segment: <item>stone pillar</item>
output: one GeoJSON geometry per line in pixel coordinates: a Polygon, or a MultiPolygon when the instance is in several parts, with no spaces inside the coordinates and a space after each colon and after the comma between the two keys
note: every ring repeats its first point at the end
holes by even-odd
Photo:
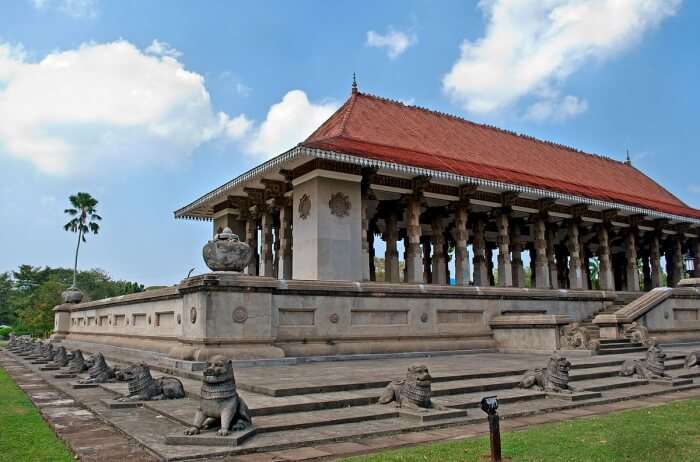
{"type": "Polygon", "coordinates": [[[488,242],[486,244],[486,263],[488,282],[487,286],[496,286],[495,279],[494,270],[493,255],[493,251],[496,247],[496,246],[488,242]]]}
{"type": "Polygon", "coordinates": [[[569,288],[569,278],[568,255],[565,244],[561,244],[555,248],[557,266],[558,284],[559,288],[564,289],[569,288]]]}
{"type": "Polygon", "coordinates": [[[568,229],[568,241],[567,245],[569,252],[569,289],[583,289],[583,276],[581,268],[580,247],[579,227],[577,221],[573,220],[569,222],[568,229]]]}
{"type": "Polygon", "coordinates": [[[642,256],[642,262],[643,282],[644,290],[646,291],[650,290],[651,282],[650,260],[648,252],[645,252],[642,256]]]}
{"type": "Polygon", "coordinates": [[[371,280],[370,272],[370,260],[369,255],[370,255],[368,238],[369,232],[369,224],[367,207],[368,205],[367,193],[364,187],[362,188],[360,210],[361,215],[362,259],[363,264],[362,267],[362,280],[367,281],[371,280]]]}
{"type": "Polygon", "coordinates": [[[683,264],[682,245],[682,240],[680,237],[676,237],[671,240],[671,247],[672,257],[671,261],[673,266],[672,272],[673,273],[669,272],[669,287],[676,287],[679,281],[683,278],[684,270],[683,264]]]}
{"type": "Polygon", "coordinates": [[[376,269],[375,260],[374,237],[374,233],[372,230],[368,230],[367,233],[368,253],[369,267],[369,281],[376,281],[376,269]]]}
{"type": "Polygon", "coordinates": [[[262,229],[261,237],[262,237],[261,247],[262,253],[262,267],[261,274],[266,277],[273,277],[273,260],[274,256],[273,249],[273,213],[272,209],[265,209],[262,213],[261,225],[262,229]]]}
{"type": "Polygon", "coordinates": [[[530,253],[531,262],[534,262],[534,272],[532,272],[534,280],[534,287],[541,289],[546,289],[550,288],[550,272],[547,251],[547,232],[545,219],[541,216],[537,216],[534,221],[533,225],[534,231],[534,253],[530,253]]]}
{"type": "Polygon", "coordinates": [[[445,266],[446,262],[445,249],[445,244],[443,219],[438,213],[432,216],[431,226],[433,250],[432,265],[432,284],[447,284],[445,266]]]}
{"type": "Polygon", "coordinates": [[[511,247],[510,245],[511,255],[512,281],[513,287],[521,288],[525,287],[524,274],[524,270],[522,258],[522,251],[521,232],[519,223],[517,221],[512,224],[511,241],[511,247]]]}
{"type": "Polygon", "coordinates": [[[385,219],[385,229],[384,238],[386,246],[385,259],[385,282],[389,282],[396,283],[400,282],[399,269],[399,257],[397,248],[398,234],[398,219],[396,213],[389,213],[385,219]]]}
{"type": "Polygon", "coordinates": [[[639,279],[639,275],[637,261],[636,238],[634,230],[628,230],[625,236],[625,247],[626,269],[626,291],[640,291],[639,279]]]}
{"type": "Polygon", "coordinates": [[[423,267],[423,279],[424,283],[428,284],[432,283],[431,255],[431,243],[429,235],[421,237],[423,260],[422,259],[423,267]]]}
{"type": "Polygon", "coordinates": [[[273,273],[273,277],[279,278],[279,272],[280,250],[281,246],[280,239],[280,233],[281,233],[279,220],[277,220],[273,228],[274,234],[274,250],[273,273]]]}
{"type": "Polygon", "coordinates": [[[257,227],[257,214],[250,214],[247,219],[246,224],[246,242],[251,247],[252,251],[251,259],[248,266],[247,274],[257,276],[258,274],[258,250],[257,227]]]}
{"type": "Polygon", "coordinates": [[[692,277],[696,278],[700,278],[700,239],[696,239],[693,243],[693,249],[694,263],[695,269],[692,277]]]}
{"type": "Polygon", "coordinates": [[[661,287],[661,272],[660,261],[661,255],[659,239],[658,235],[655,232],[652,236],[650,243],[650,259],[651,281],[650,289],[661,287]]]}
{"type": "Polygon", "coordinates": [[[556,234],[554,225],[550,225],[547,229],[546,238],[547,257],[549,270],[549,284],[552,289],[557,289],[560,287],[559,282],[559,278],[555,247],[556,234]]]}
{"type": "Polygon", "coordinates": [[[498,231],[498,241],[497,241],[499,253],[498,258],[498,285],[501,287],[509,287],[513,286],[512,271],[510,256],[509,215],[507,211],[501,210],[496,219],[498,231]]]}
{"type": "Polygon", "coordinates": [[[468,229],[467,225],[468,215],[468,210],[466,206],[461,206],[456,210],[455,221],[455,238],[456,242],[455,249],[455,259],[456,285],[461,286],[469,285],[469,256],[467,247],[468,239],[468,229]]]}
{"type": "Polygon", "coordinates": [[[419,198],[412,197],[407,201],[406,218],[406,227],[407,237],[406,258],[405,262],[406,268],[406,282],[413,283],[419,283],[423,281],[423,269],[421,263],[422,256],[420,247],[421,237],[420,212],[421,207],[419,198]]]}
{"type": "Polygon", "coordinates": [[[598,251],[597,255],[599,260],[599,285],[601,290],[610,291],[615,291],[610,250],[609,233],[606,224],[601,224],[598,229],[598,251]]]}
{"type": "Polygon", "coordinates": [[[280,210],[280,231],[279,235],[280,239],[280,248],[279,252],[280,260],[280,271],[278,276],[280,279],[289,280],[293,277],[292,269],[293,265],[293,251],[292,228],[293,210],[292,206],[289,204],[284,206],[280,210]]]}
{"type": "Polygon", "coordinates": [[[486,257],[486,246],[484,233],[485,227],[484,219],[480,218],[476,221],[473,242],[473,254],[474,252],[473,263],[474,271],[473,278],[475,286],[489,286],[489,281],[486,257]]]}

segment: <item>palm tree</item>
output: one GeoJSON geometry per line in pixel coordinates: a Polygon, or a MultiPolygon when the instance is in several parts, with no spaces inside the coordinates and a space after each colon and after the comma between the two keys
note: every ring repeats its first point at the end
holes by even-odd
{"type": "Polygon", "coordinates": [[[99,202],[88,193],[84,192],[79,192],[75,195],[70,195],[69,200],[73,208],[65,209],[64,212],[73,218],[69,222],[64,225],[64,229],[78,234],[78,240],[75,253],[73,279],[72,289],[76,289],[77,267],[78,255],[81,241],[86,242],[86,234],[92,233],[97,234],[99,230],[99,225],[97,222],[103,219],[97,214],[96,206],[99,202]]]}

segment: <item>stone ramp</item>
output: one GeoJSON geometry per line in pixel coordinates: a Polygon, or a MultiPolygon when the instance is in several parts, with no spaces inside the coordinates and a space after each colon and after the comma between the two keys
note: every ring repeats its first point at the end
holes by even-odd
{"type": "MultiPolygon", "coordinates": [[[[467,410],[466,416],[455,413],[439,420],[407,418],[393,405],[382,406],[375,403],[390,373],[405,372],[403,361],[387,362],[378,380],[363,364],[352,375],[346,364],[330,372],[325,364],[316,365],[316,378],[309,376],[314,367],[284,367],[276,384],[270,380],[272,371],[249,371],[242,380],[265,393],[241,389],[241,394],[248,404],[254,417],[256,435],[236,447],[220,446],[169,445],[164,442],[167,435],[180,435],[188,426],[198,406],[199,381],[192,379],[182,378],[188,397],[181,400],[144,402],[133,408],[114,408],[104,404],[127,392],[125,383],[106,384],[91,389],[76,389],[71,386],[74,380],[53,379],[50,372],[43,372],[23,359],[17,359],[41,378],[50,378],[53,386],[69,395],[166,460],[183,460],[263,451],[267,452],[300,447],[408,433],[421,432],[444,427],[485,422],[485,416],[478,407],[482,396],[494,394],[500,398],[499,412],[504,420],[527,416],[700,388],[700,370],[683,370],[683,355],[673,351],[666,364],[673,377],[690,379],[690,383],[674,387],[618,376],[619,365],[631,356],[575,359],[571,374],[572,384],[580,390],[590,392],[582,401],[531,389],[523,390],[516,387],[525,369],[544,366],[549,356],[533,355],[502,355],[468,359],[457,357],[451,370],[447,362],[438,361],[435,368],[427,361],[435,378],[433,385],[436,403],[455,410],[467,410]],[[347,383],[342,383],[346,376],[352,379],[347,383]],[[490,364],[484,371],[483,364],[490,364]]],[[[217,441],[216,436],[207,431],[207,442],[217,441]]]]}

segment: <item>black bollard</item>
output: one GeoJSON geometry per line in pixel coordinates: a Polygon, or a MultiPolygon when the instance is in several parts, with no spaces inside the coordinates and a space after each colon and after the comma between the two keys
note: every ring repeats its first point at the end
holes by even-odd
{"type": "Polygon", "coordinates": [[[490,397],[486,397],[481,400],[481,409],[488,414],[488,418],[490,434],[491,458],[491,462],[502,462],[501,449],[500,426],[499,422],[500,418],[497,413],[498,403],[496,395],[490,397]]]}

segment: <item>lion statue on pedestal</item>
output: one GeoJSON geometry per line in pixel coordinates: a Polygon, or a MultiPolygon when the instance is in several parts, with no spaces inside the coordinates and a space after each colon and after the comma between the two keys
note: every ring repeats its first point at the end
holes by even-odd
{"type": "Polygon", "coordinates": [[[657,379],[670,380],[672,377],[665,373],[665,363],[666,355],[663,350],[654,343],[646,353],[645,359],[637,360],[633,359],[627,360],[621,365],[620,376],[633,376],[638,379],[657,379]]]}
{"type": "Polygon", "coordinates": [[[388,404],[395,401],[397,407],[419,409],[423,409],[440,408],[432,402],[432,390],[431,388],[432,378],[426,365],[419,364],[415,364],[409,367],[405,378],[392,381],[385,389],[379,399],[379,404],[388,404]]]}
{"type": "Polygon", "coordinates": [[[519,388],[528,388],[535,387],[541,391],[545,391],[571,393],[577,390],[569,384],[569,372],[571,368],[571,363],[564,357],[556,354],[550,357],[546,369],[534,369],[526,372],[521,380],[519,384],[519,388]]]}
{"type": "Polygon", "coordinates": [[[149,367],[145,364],[130,367],[120,372],[122,378],[128,379],[128,395],[117,400],[124,402],[135,401],[146,401],[172,399],[180,399],[185,397],[184,387],[181,381],[173,377],[161,377],[157,379],[152,378],[149,367]]]}
{"type": "Polygon", "coordinates": [[[203,373],[200,404],[199,408],[195,415],[192,427],[184,431],[186,435],[198,435],[202,429],[209,428],[219,422],[221,427],[216,434],[220,436],[227,436],[232,431],[241,431],[253,425],[249,410],[246,404],[237,392],[232,362],[220,355],[216,355],[207,361],[207,365],[203,373]]]}

